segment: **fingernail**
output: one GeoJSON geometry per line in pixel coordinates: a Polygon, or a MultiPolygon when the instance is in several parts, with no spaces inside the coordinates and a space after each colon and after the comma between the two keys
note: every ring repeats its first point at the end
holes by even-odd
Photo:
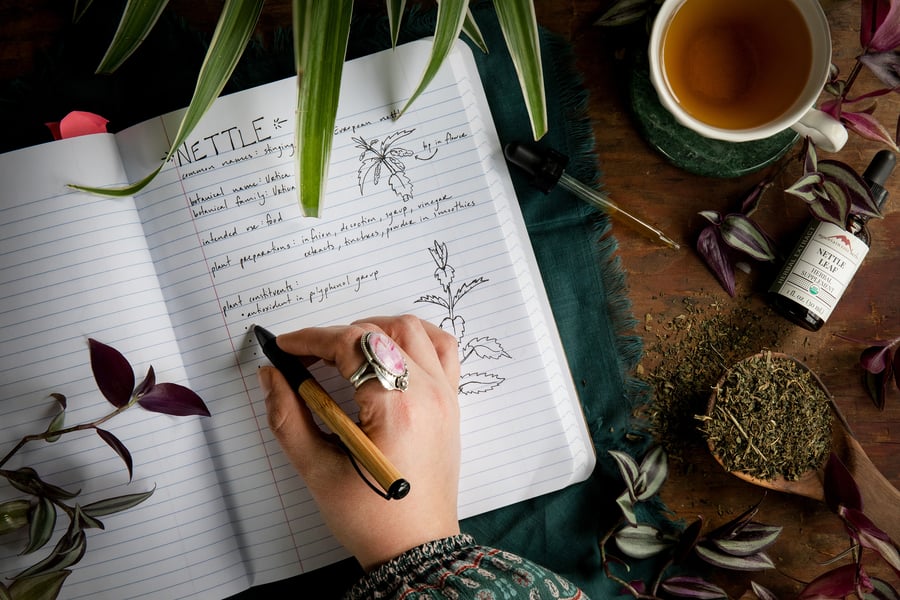
{"type": "Polygon", "coordinates": [[[268,395],[272,388],[272,376],[271,371],[269,367],[262,367],[258,369],[258,381],[261,388],[266,395],[268,395]]]}

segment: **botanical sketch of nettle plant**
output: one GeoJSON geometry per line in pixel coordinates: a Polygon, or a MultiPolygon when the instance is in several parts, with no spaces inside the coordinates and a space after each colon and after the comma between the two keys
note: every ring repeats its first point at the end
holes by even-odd
{"type": "Polygon", "coordinates": [[[413,133],[414,129],[395,131],[379,143],[379,139],[374,139],[370,142],[361,137],[350,138],[356,143],[356,147],[363,150],[359,157],[360,165],[357,175],[361,196],[364,192],[364,185],[371,175],[373,185],[377,186],[386,177],[388,184],[397,197],[405,202],[413,198],[413,185],[406,173],[406,166],[402,159],[414,155],[413,151],[400,147],[394,147],[395,143],[413,133]]]}
{"type": "MultiPolygon", "coordinates": [[[[427,249],[436,265],[434,276],[443,291],[444,295],[424,295],[415,301],[430,303],[444,308],[448,313],[440,323],[440,327],[456,337],[459,345],[461,366],[474,356],[481,359],[498,360],[502,358],[511,358],[499,340],[491,336],[467,337],[465,318],[457,310],[460,300],[474,289],[489,280],[483,277],[479,277],[455,286],[455,270],[449,263],[449,254],[446,243],[434,241],[434,246],[427,249]]],[[[506,379],[494,373],[480,372],[462,372],[460,377],[459,394],[474,394],[486,392],[502,384],[506,379]]]]}

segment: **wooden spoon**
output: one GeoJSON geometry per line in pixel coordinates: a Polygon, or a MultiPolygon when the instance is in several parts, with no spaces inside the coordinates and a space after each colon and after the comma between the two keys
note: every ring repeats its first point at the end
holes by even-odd
{"type": "MultiPolygon", "coordinates": [[[[769,353],[772,357],[792,360],[809,373],[828,397],[832,412],[832,452],[840,458],[854,478],[862,496],[864,513],[896,543],[900,542],[900,493],[874,465],[852,433],[844,417],[835,404],[831,395],[817,374],[799,360],[786,354],[772,352],[754,356],[744,360],[750,360],[769,353]]],[[[774,490],[808,497],[824,502],[824,463],[819,469],[809,470],[793,481],[780,476],[770,479],[761,479],[740,471],[729,471],[735,476],[753,484],[774,490]]],[[[717,396],[717,391],[724,382],[727,372],[714,389],[708,405],[707,416],[712,416],[717,396]]],[[[720,457],[716,455],[713,443],[708,443],[715,460],[724,466],[720,457]]]]}

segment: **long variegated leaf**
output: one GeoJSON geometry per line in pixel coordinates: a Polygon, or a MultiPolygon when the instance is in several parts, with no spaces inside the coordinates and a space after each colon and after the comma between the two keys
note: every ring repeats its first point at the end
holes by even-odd
{"type": "Polygon", "coordinates": [[[740,214],[727,214],[720,229],[722,237],[728,245],[760,261],[770,261],[776,257],[776,251],[774,245],[769,238],[752,219],[740,214]]]}
{"type": "Polygon", "coordinates": [[[399,34],[400,26],[405,7],[405,0],[386,0],[386,7],[390,29],[391,41],[392,47],[396,47],[399,34]]]}
{"type": "Polygon", "coordinates": [[[322,200],[325,195],[334,129],[340,92],[341,77],[349,35],[353,4],[352,0],[295,0],[293,4],[295,61],[298,74],[297,122],[295,136],[295,145],[297,149],[297,176],[300,204],[304,215],[318,217],[322,200]]]}
{"type": "Polygon", "coordinates": [[[97,69],[97,73],[110,73],[118,69],[121,65],[140,45],[154,26],[169,0],[128,0],[121,18],[115,35],[97,69]]]}
{"type": "Polygon", "coordinates": [[[635,22],[648,15],[651,5],[650,0],[619,0],[613,4],[610,8],[597,19],[594,24],[598,26],[615,27],[627,25],[635,22]]]}
{"type": "Polygon", "coordinates": [[[504,0],[495,3],[498,19],[520,83],[535,140],[542,138],[548,128],[546,100],[536,16],[532,0],[504,0]]]}
{"type": "Polygon", "coordinates": [[[401,115],[407,111],[411,105],[424,91],[435,76],[449,53],[462,28],[467,12],[468,0],[442,0],[438,4],[437,16],[430,58],[420,78],[419,84],[401,111],[401,115]]]}
{"type": "Polygon", "coordinates": [[[824,175],[825,179],[833,181],[845,188],[850,200],[850,210],[855,213],[877,218],[882,216],[873,198],[872,191],[859,174],[847,164],[839,161],[831,160],[821,160],[819,164],[819,171],[824,175]]]}
{"type": "Polygon", "coordinates": [[[190,104],[183,117],[171,146],[160,166],[139,182],[119,188],[101,188],[79,185],[70,185],[70,187],[86,192],[110,196],[126,196],[136,194],[152,181],[175,151],[184,141],[219,95],[233,72],[255,28],[264,0],[226,0],[204,60],[190,104]]]}
{"type": "Polygon", "coordinates": [[[617,546],[623,553],[632,558],[643,559],[654,556],[674,545],[674,538],[665,535],[654,527],[644,524],[639,524],[635,526],[626,526],[617,531],[614,537],[617,546]]]}
{"type": "Polygon", "coordinates": [[[482,52],[486,53],[490,52],[479,27],[470,9],[468,9],[462,30],[469,38],[482,52]]]}

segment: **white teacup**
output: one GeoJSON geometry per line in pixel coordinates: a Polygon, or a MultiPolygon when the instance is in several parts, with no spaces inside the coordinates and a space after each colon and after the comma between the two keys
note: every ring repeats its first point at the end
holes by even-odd
{"type": "Polygon", "coordinates": [[[705,137],[733,142],[743,142],[767,138],[789,127],[808,137],[822,150],[836,153],[847,141],[847,131],[839,122],[813,107],[829,75],[832,51],[830,29],[825,15],[817,0],[664,0],[654,21],[649,44],[650,78],[662,104],[679,123],[705,137]]]}

